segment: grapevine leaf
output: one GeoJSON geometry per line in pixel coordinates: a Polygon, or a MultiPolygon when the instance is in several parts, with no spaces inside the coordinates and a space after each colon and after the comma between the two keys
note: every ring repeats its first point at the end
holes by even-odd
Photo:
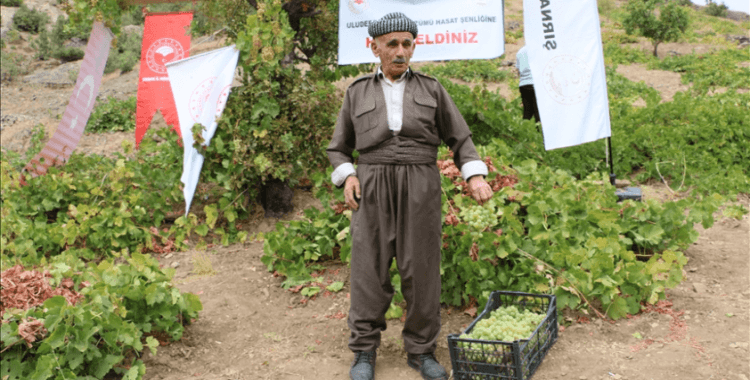
{"type": "Polygon", "coordinates": [[[146,370],[144,363],[140,360],[136,360],[131,366],[131,367],[124,375],[122,379],[125,380],[137,380],[141,378],[145,374],[146,370]]]}
{"type": "Polygon", "coordinates": [[[350,231],[350,227],[347,227],[343,229],[336,235],[336,240],[339,241],[346,240],[348,236],[350,231]]]}
{"type": "Polygon", "coordinates": [[[190,313],[196,313],[199,311],[203,310],[203,307],[199,297],[197,295],[190,293],[186,293],[182,295],[185,302],[187,311],[190,313]]]}
{"type": "Polygon", "coordinates": [[[327,290],[333,292],[337,292],[341,291],[344,285],[344,283],[340,281],[337,281],[333,283],[326,287],[327,290]]]}
{"type": "Polygon", "coordinates": [[[205,205],[204,209],[206,216],[206,223],[208,226],[208,228],[213,229],[217,220],[218,220],[218,211],[216,205],[205,205]]]}
{"type": "Polygon", "coordinates": [[[658,225],[654,225],[648,224],[641,229],[643,241],[644,240],[649,243],[654,245],[658,245],[661,241],[661,237],[663,236],[664,232],[663,228],[658,225]]]}
{"type": "Polygon", "coordinates": [[[398,319],[402,317],[403,315],[403,310],[400,306],[396,305],[393,303],[391,303],[385,315],[385,318],[390,320],[391,319],[398,319]]]}
{"type": "Polygon", "coordinates": [[[205,236],[207,235],[209,230],[209,226],[205,224],[201,224],[195,228],[196,233],[200,235],[201,236],[205,236]]]}
{"type": "Polygon", "coordinates": [[[55,354],[49,354],[38,357],[34,371],[29,377],[29,380],[45,380],[52,377],[54,366],[55,368],[55,354]]]}
{"type": "Polygon", "coordinates": [[[59,309],[64,307],[67,303],[66,299],[64,297],[60,296],[56,296],[48,299],[44,302],[44,307],[50,309],[59,309]]]}
{"type": "Polygon", "coordinates": [[[102,378],[112,369],[114,365],[120,362],[124,357],[120,355],[113,355],[109,354],[97,362],[94,372],[94,376],[97,378],[102,378]]]}
{"type": "Polygon", "coordinates": [[[619,319],[623,317],[627,314],[628,310],[628,306],[626,300],[619,296],[615,296],[612,301],[607,307],[607,313],[611,318],[615,319],[619,319]]]}
{"type": "Polygon", "coordinates": [[[308,287],[303,289],[300,293],[301,294],[306,297],[311,297],[319,293],[321,289],[319,288],[321,287],[313,286],[312,287],[308,287]]]}
{"type": "Polygon", "coordinates": [[[146,336],[146,345],[150,350],[152,355],[156,355],[157,353],[157,348],[159,345],[159,341],[152,336],[148,336],[147,338],[146,336]]]}
{"type": "Polygon", "coordinates": [[[67,355],[67,362],[70,369],[75,371],[83,362],[84,358],[84,354],[81,352],[77,350],[68,350],[67,355]]]}
{"type": "Polygon", "coordinates": [[[66,335],[67,331],[67,325],[59,325],[50,335],[45,341],[53,349],[61,347],[65,342],[66,335]]]}

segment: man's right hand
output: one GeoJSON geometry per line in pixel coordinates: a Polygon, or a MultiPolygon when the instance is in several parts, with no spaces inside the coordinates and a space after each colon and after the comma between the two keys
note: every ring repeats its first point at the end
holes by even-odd
{"type": "Polygon", "coordinates": [[[362,198],[361,197],[360,182],[356,176],[348,176],[345,182],[344,189],[345,201],[348,206],[353,210],[357,210],[359,206],[357,200],[362,198]]]}

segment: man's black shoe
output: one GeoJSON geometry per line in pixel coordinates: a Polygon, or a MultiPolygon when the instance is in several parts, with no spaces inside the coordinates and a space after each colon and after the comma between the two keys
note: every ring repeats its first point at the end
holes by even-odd
{"type": "Polygon", "coordinates": [[[448,376],[443,366],[438,363],[433,353],[428,353],[424,354],[408,354],[407,364],[411,367],[419,371],[423,379],[428,380],[448,380],[448,376]]]}
{"type": "Polygon", "coordinates": [[[350,378],[353,380],[373,380],[376,357],[376,351],[361,351],[355,352],[355,357],[350,370],[350,378]]]}

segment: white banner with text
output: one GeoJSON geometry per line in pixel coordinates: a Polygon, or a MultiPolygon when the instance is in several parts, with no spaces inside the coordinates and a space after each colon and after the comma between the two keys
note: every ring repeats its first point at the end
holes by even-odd
{"type": "Polygon", "coordinates": [[[596,0],[563,1],[559,0],[524,0],[524,34],[544,136],[545,149],[549,150],[577,145],[611,136],[608,99],[599,18],[596,0]]]}
{"type": "Polygon", "coordinates": [[[342,65],[380,62],[373,54],[370,47],[372,40],[368,33],[368,26],[388,13],[400,12],[416,22],[418,27],[418,35],[415,41],[417,46],[412,61],[452,60],[457,59],[489,59],[501,56],[504,52],[504,40],[503,1],[492,0],[340,0],[339,17],[339,39],[338,64],[342,65]]]}

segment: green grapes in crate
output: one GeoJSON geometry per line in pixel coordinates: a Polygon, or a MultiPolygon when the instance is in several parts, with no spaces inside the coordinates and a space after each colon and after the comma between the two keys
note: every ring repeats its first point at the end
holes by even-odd
{"type": "Polygon", "coordinates": [[[459,338],[466,339],[472,339],[511,342],[517,340],[528,339],[536,328],[544,319],[545,315],[532,312],[528,310],[519,311],[517,307],[513,306],[501,307],[491,312],[489,317],[478,322],[470,334],[462,334],[459,338]]]}
{"type": "MultiPolygon", "coordinates": [[[[525,352],[530,350],[541,340],[543,342],[546,337],[546,332],[540,331],[536,336],[531,337],[534,331],[544,319],[546,315],[526,310],[521,311],[514,305],[501,307],[491,312],[489,316],[477,322],[471,333],[461,335],[458,339],[470,339],[488,341],[496,341],[511,342],[519,340],[526,341],[525,352]]],[[[511,361],[510,354],[497,349],[497,345],[491,344],[464,342],[459,342],[458,346],[464,350],[465,359],[474,362],[481,362],[496,365],[506,365],[511,361]]]]}

